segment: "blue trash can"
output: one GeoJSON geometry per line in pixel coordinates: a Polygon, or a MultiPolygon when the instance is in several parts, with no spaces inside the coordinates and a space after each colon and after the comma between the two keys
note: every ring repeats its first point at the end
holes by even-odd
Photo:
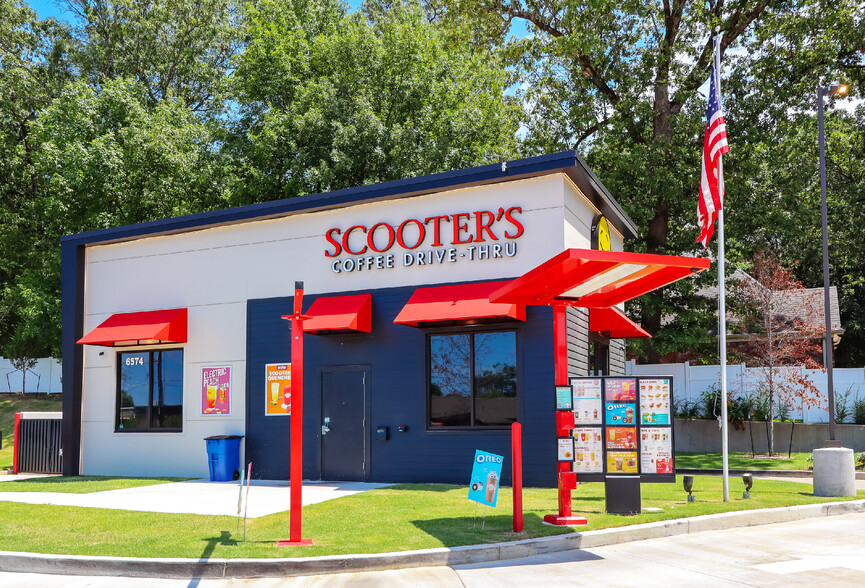
{"type": "Polygon", "coordinates": [[[228,481],[239,479],[240,455],[239,451],[242,435],[218,435],[205,438],[207,451],[209,458],[210,481],[228,481]]]}

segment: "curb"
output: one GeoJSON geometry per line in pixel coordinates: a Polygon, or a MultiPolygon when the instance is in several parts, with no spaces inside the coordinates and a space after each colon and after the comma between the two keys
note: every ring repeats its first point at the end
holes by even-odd
{"type": "MultiPolygon", "coordinates": [[[[813,477],[813,470],[771,470],[749,469],[728,469],[729,475],[737,477],[746,473],[750,473],[755,476],[768,477],[808,478],[813,477]]],[[[701,475],[722,476],[722,469],[691,468],[676,468],[676,475],[701,475]]],[[[865,480],[865,471],[855,471],[855,478],[858,480],[865,480]]]]}
{"type": "Polygon", "coordinates": [[[787,522],[823,516],[833,516],[865,512],[865,500],[857,500],[704,515],[696,517],[510,542],[390,553],[271,559],[220,559],[138,558],[60,555],[13,552],[0,552],[0,571],[72,575],[192,579],[251,578],[284,577],[434,566],[451,566],[514,559],[574,549],[588,549],[629,542],[709,531],[787,522]]]}

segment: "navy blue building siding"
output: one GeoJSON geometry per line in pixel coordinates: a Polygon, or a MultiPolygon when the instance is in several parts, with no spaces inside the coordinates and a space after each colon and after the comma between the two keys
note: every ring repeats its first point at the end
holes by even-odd
{"type": "MultiPolygon", "coordinates": [[[[304,343],[304,479],[321,479],[321,373],[329,367],[361,366],[369,369],[370,422],[366,424],[370,466],[365,478],[370,481],[401,482],[447,482],[464,484],[468,481],[476,448],[506,456],[502,482],[510,484],[511,430],[427,431],[427,333],[435,331],[394,324],[393,320],[415,290],[415,286],[372,291],[372,332],[343,335],[305,335],[304,343]],[[389,441],[375,441],[374,432],[377,425],[390,427],[389,441]],[[406,425],[407,433],[396,432],[398,425],[406,425]]],[[[253,462],[254,477],[283,480],[289,478],[290,416],[265,416],[265,364],[290,361],[290,324],[279,318],[293,307],[292,297],[248,300],[246,457],[253,462]]],[[[556,485],[556,465],[553,366],[552,311],[546,307],[528,307],[526,321],[488,326],[509,328],[517,331],[518,392],[519,420],[523,424],[524,484],[534,486],[556,485]]],[[[305,296],[305,310],[316,297],[305,296]]]]}

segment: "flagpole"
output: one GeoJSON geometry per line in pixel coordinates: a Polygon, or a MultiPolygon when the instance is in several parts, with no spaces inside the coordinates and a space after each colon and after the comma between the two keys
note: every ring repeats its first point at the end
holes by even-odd
{"type": "MultiPolygon", "coordinates": [[[[723,497],[724,502],[729,502],[729,461],[728,448],[727,379],[726,328],[725,279],[724,203],[725,199],[723,167],[723,156],[721,153],[718,158],[718,172],[719,192],[722,196],[722,205],[718,213],[718,269],[719,291],[719,336],[720,358],[721,404],[722,455],[723,497]]],[[[714,41],[714,59],[718,85],[716,89],[720,100],[720,42],[721,38],[720,27],[716,27],[714,41]]]]}

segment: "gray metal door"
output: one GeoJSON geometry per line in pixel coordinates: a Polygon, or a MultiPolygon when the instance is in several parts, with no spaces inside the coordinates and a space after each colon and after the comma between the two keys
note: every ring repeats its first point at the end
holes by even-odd
{"type": "Polygon", "coordinates": [[[354,368],[335,368],[322,370],[322,434],[321,438],[322,478],[326,480],[345,481],[363,481],[367,476],[368,443],[367,422],[368,402],[367,398],[368,370],[361,367],[354,368]]]}

